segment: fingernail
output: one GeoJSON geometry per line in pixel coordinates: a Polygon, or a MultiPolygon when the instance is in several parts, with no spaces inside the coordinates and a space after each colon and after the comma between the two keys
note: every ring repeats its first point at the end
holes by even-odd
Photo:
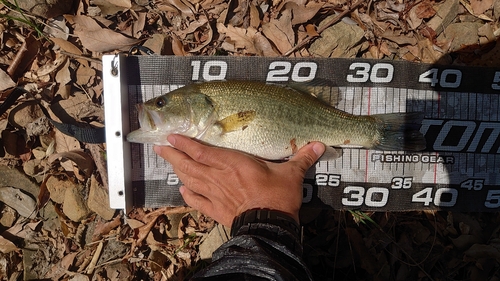
{"type": "Polygon", "coordinates": [[[173,146],[175,146],[176,139],[174,135],[168,135],[167,138],[168,142],[173,146]]]}
{"type": "Polygon", "coordinates": [[[182,195],[185,191],[185,186],[181,186],[179,189],[179,191],[181,194],[182,195]]]}
{"type": "Polygon", "coordinates": [[[161,147],[156,145],[155,146],[154,144],[153,149],[156,154],[160,154],[161,151],[161,147]]]}
{"type": "Polygon", "coordinates": [[[324,144],[319,142],[318,142],[313,145],[313,150],[317,156],[317,157],[321,157],[325,151],[326,149],[324,144]]]}

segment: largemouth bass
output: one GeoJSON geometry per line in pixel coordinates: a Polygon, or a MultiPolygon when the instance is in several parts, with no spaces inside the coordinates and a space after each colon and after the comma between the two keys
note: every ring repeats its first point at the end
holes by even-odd
{"type": "Polygon", "coordinates": [[[368,149],[383,150],[404,150],[417,151],[425,148],[425,140],[422,134],[418,131],[423,117],[421,113],[397,113],[357,116],[339,110],[307,93],[302,92],[291,87],[248,81],[219,81],[191,84],[150,100],[138,106],[140,129],[129,133],[126,139],[131,142],[169,145],[166,136],[175,133],[195,138],[212,145],[240,150],[265,159],[276,160],[285,158],[292,155],[303,146],[312,141],[320,141],[329,146],[360,146],[368,149]]]}

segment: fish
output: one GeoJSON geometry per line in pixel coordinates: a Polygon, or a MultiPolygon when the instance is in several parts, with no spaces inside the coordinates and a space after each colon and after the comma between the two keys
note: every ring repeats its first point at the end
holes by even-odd
{"type": "Polygon", "coordinates": [[[197,139],[206,144],[238,150],[269,160],[280,160],[292,156],[302,147],[313,141],[319,141],[330,147],[357,147],[376,150],[390,150],[419,151],[425,149],[425,138],[419,131],[423,117],[421,112],[392,113],[368,115],[354,115],[340,110],[328,103],[303,90],[308,88],[253,81],[229,81],[213,81],[190,84],[149,100],[142,104],[137,105],[139,124],[140,128],[127,134],[127,141],[135,143],[148,143],[158,145],[168,145],[167,136],[171,134],[180,134],[197,139]]]}

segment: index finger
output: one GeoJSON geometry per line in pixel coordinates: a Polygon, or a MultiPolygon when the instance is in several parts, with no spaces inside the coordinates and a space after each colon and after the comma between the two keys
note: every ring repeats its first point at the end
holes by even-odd
{"type": "Polygon", "coordinates": [[[188,155],[184,152],[177,149],[173,147],[167,146],[154,146],[154,151],[160,156],[170,163],[173,167],[174,171],[185,184],[188,182],[184,179],[193,178],[206,180],[206,175],[212,173],[211,171],[212,167],[205,165],[194,160],[188,155]],[[187,178],[182,179],[184,176],[187,178]]]}
{"type": "Polygon", "coordinates": [[[219,169],[225,168],[227,164],[222,160],[220,154],[222,151],[222,149],[203,144],[184,136],[180,135],[169,135],[167,138],[170,143],[175,148],[185,153],[195,161],[199,163],[219,169]]]}

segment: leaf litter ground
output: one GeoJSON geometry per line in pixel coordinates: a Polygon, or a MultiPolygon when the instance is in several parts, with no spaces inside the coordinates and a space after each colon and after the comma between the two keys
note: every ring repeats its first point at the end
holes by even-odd
{"type": "MultiPolygon", "coordinates": [[[[104,126],[100,56],[127,50],[140,43],[158,54],[183,56],[202,55],[374,58],[429,63],[492,66],[500,65],[499,23],[500,1],[482,0],[405,1],[401,0],[363,1],[333,0],[328,1],[246,0],[181,0],[9,1],[1,0],[0,5],[0,45],[0,102],[5,102],[15,84],[23,87],[29,94],[23,95],[0,118],[1,139],[0,164],[0,280],[28,280],[41,279],[64,280],[184,280],[208,263],[213,250],[228,238],[227,230],[210,219],[187,207],[153,209],[135,208],[125,221],[122,213],[108,208],[105,145],[84,143],[62,133],[52,126],[38,105],[44,106],[53,120],[84,126],[99,127],[104,126]]],[[[457,213],[437,212],[367,213],[304,209],[301,216],[304,226],[304,257],[316,280],[464,280],[500,280],[500,215],[496,213],[457,213]]]]}

